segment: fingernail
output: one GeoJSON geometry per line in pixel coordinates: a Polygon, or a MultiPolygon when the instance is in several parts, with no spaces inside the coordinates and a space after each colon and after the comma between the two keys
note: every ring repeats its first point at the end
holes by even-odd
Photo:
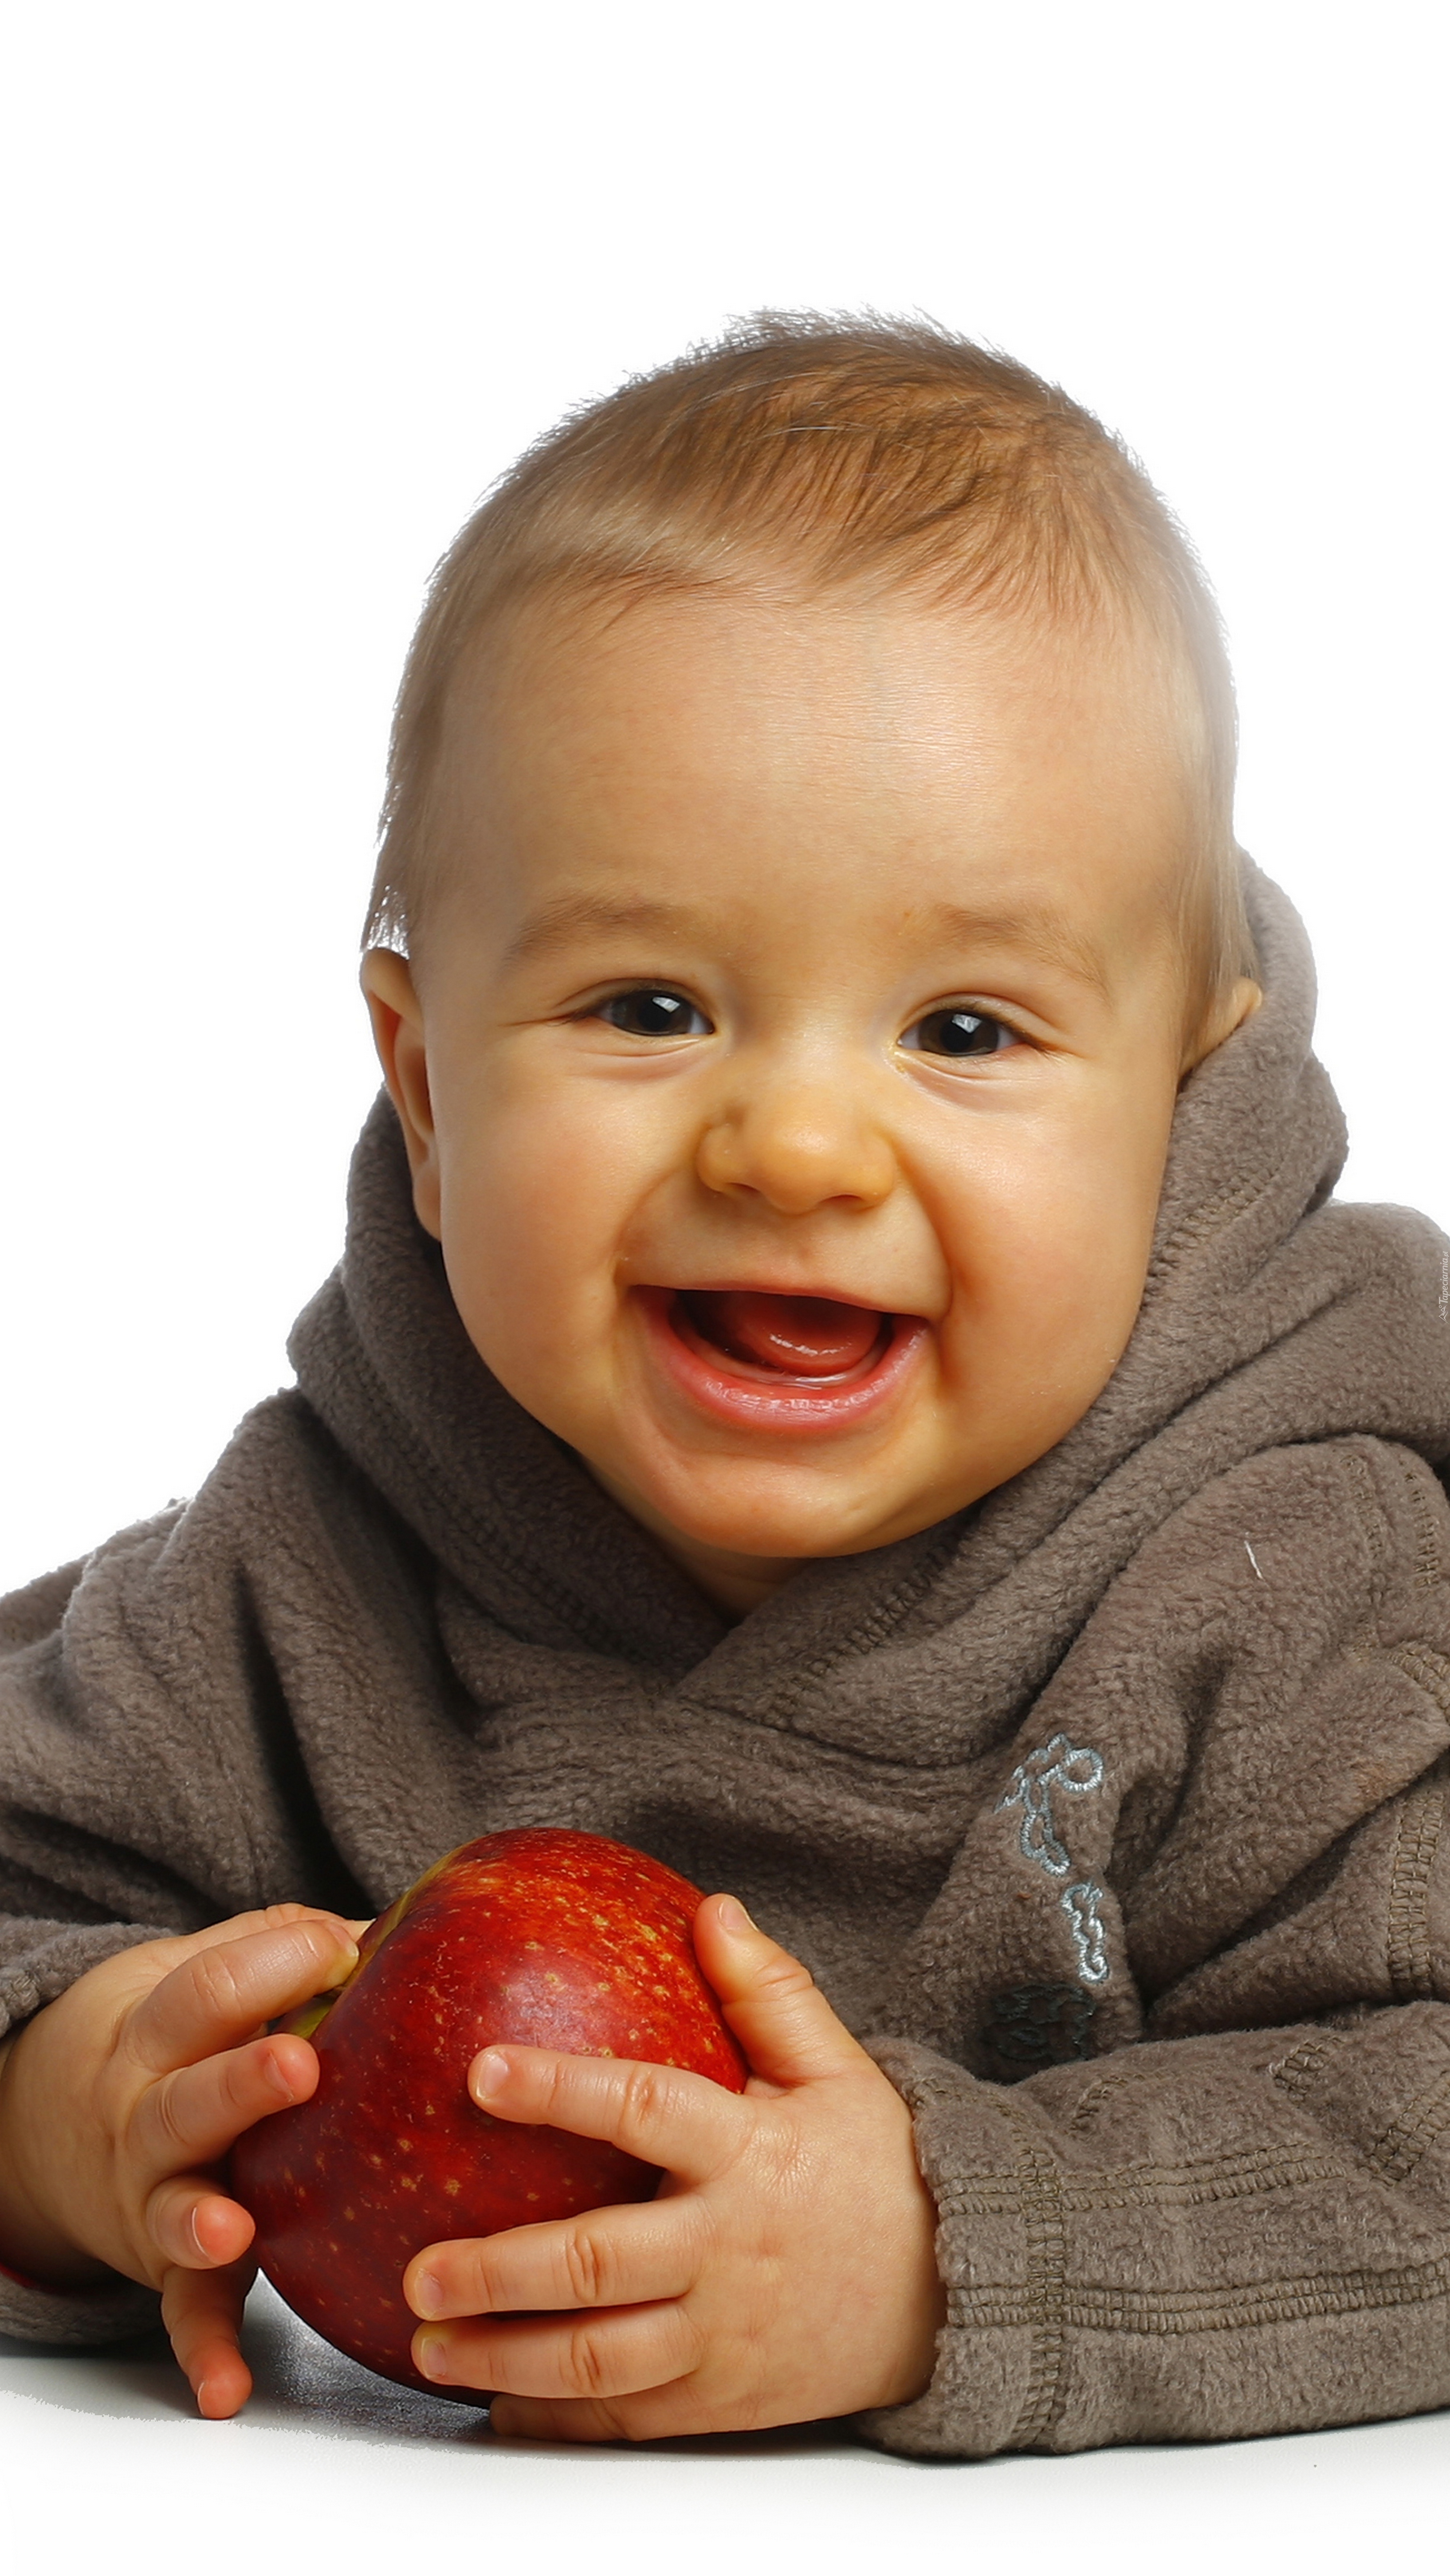
{"type": "Polygon", "coordinates": [[[443,2287],[438,2277],[429,2271],[417,2276],[409,2301],[417,2315],[433,2318],[443,2312],[443,2287]]]}
{"type": "Polygon", "coordinates": [[[447,2375],[447,2346],[444,2338],[436,2335],[425,2335],[420,2338],[414,2348],[414,2358],[422,2374],[432,2380],[441,2382],[447,2375]]]}
{"type": "Polygon", "coordinates": [[[510,2071],[508,2063],[497,2050],[486,2050],[475,2060],[470,2070],[470,2088],[476,2101],[482,2102],[496,2095],[506,2084],[510,2071]]]}
{"type": "Polygon", "coordinates": [[[266,2081],[283,2102],[289,2104],[294,2100],[294,2088],[291,2080],[284,2068],[273,2056],[264,2060],[263,2069],[266,2081]]]}
{"type": "Polygon", "coordinates": [[[726,1930],[736,1933],[758,1929],[740,1901],[731,1895],[725,1895],[718,1901],[718,1920],[726,1930]]]}

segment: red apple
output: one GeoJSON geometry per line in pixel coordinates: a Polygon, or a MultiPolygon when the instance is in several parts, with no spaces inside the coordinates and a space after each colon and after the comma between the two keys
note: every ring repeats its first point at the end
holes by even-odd
{"type": "Polygon", "coordinates": [[[524,1829],[483,1836],[438,1861],[362,1938],[358,1967],[334,1996],[321,1997],[282,2025],[311,2038],[321,2065],[312,2100],[262,2119],[235,2143],[231,2187],[256,2220],[259,2263],[290,2307],[336,2347],[390,2379],[424,2388],[408,2352],[417,2321],[402,2300],[402,2271],[421,2247],[652,2196],[660,2173],[611,2145],[494,2120],[471,2101],[465,2073],[480,2048],[500,2040],[690,2068],[739,2093],[746,2065],[695,1959],[691,1928],[700,1893],[659,1862],[613,1841],[569,1830],[524,1829]]]}

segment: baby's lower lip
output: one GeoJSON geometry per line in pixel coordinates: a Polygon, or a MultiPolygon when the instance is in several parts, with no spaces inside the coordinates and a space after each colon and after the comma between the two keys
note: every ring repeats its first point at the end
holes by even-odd
{"type": "Polygon", "coordinates": [[[866,1419],[890,1401],[915,1358],[927,1329],[922,1318],[883,1314],[877,1342],[865,1360],[828,1376],[808,1376],[750,1364],[711,1346],[696,1329],[678,1291],[643,1287],[634,1296],[644,1320],[650,1353],[676,1391],[707,1416],[742,1427],[799,1437],[845,1430],[866,1419]]]}

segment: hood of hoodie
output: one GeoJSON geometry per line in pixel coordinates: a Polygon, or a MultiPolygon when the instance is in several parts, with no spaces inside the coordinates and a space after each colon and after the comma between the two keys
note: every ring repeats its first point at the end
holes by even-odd
{"type": "Polygon", "coordinates": [[[297,1323],[290,1347],[301,1390],[351,1460],[380,1490],[475,1608],[521,1641],[621,1659],[678,1687],[688,1674],[772,1722],[868,1747],[891,1699],[892,1755],[909,1759],[918,1689],[894,1689],[949,1642],[958,1702],[966,1677],[981,1722],[1039,1688],[1106,1588],[1151,1530],[1208,1482],[1259,1451],[1358,1431],[1405,1443],[1440,1465],[1450,1456],[1450,1347],[1445,1239],[1414,1212],[1331,1202],[1347,1143],[1341,1110],[1311,1044],[1316,985],[1305,930],[1285,896],[1252,867],[1246,881],[1264,996],[1261,1008],[1185,1080],[1177,1107],[1146,1287],[1133,1337],[1102,1395],[1059,1444],[966,1512],[890,1547],[807,1565],[777,1596],[731,1628],[639,1527],[601,1493],[572,1452],[512,1400],[471,1347],[452,1301],[438,1248],[416,1221],[400,1129],[385,1095],[370,1115],[352,1164],[346,1256],[297,1323]]]}

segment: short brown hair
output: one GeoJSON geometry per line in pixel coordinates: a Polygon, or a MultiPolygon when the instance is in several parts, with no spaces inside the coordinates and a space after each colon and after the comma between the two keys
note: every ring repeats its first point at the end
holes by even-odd
{"type": "Polygon", "coordinates": [[[1253,964],[1231,818],[1237,728],[1232,683],[1215,604],[1188,539],[1129,451],[1090,413],[1022,365],[926,322],[765,314],[573,414],[523,455],[472,516],[436,570],[407,661],[395,711],[378,862],[365,940],[408,950],[426,898],[429,805],[452,679],[473,640],[508,603],[548,588],[630,594],[749,581],[766,565],[787,566],[817,589],[870,581],[942,604],[970,600],[1057,617],[1144,617],[1167,655],[1186,671],[1203,717],[1193,765],[1197,826],[1178,894],[1196,1004],[1205,1009],[1253,964]]]}

